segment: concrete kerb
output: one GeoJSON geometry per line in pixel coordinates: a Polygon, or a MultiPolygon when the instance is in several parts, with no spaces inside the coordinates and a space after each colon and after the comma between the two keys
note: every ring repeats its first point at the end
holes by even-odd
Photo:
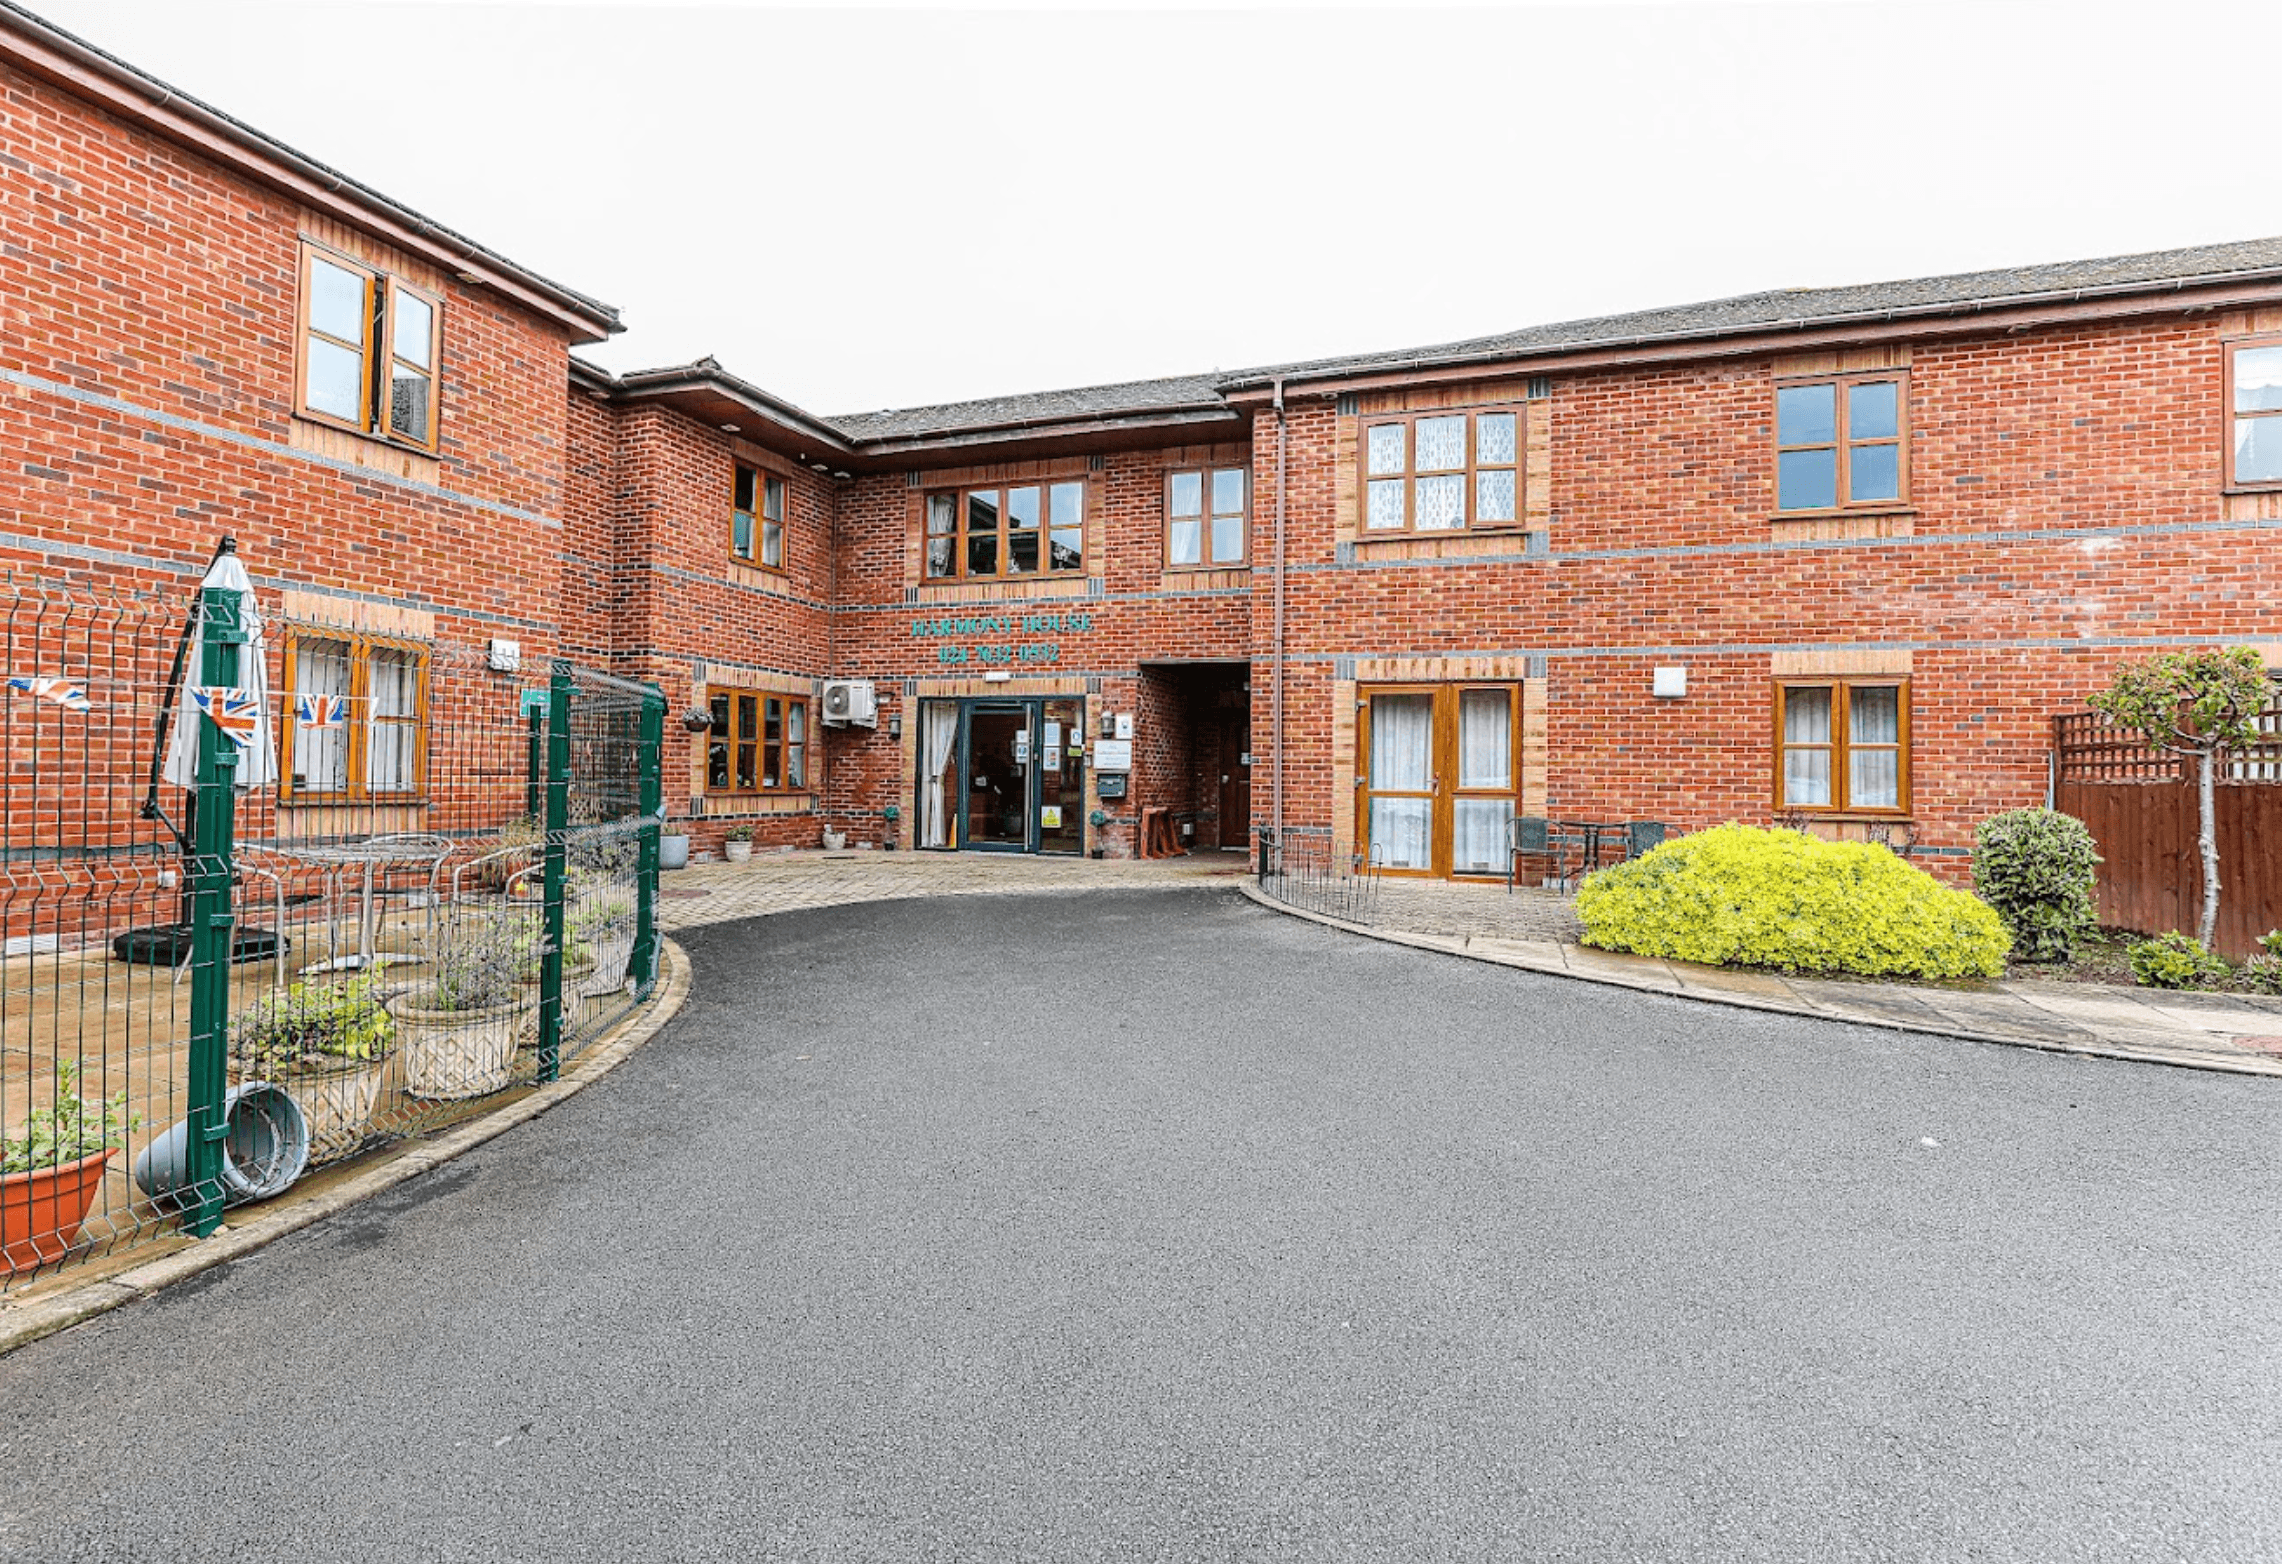
{"type": "Polygon", "coordinates": [[[1793,1015],[1999,1046],[2242,1075],[2282,1076],[2282,1060],[2248,1056],[2242,1058],[2142,1046],[2090,1036],[2080,1041],[1978,1030],[1963,1026],[1923,1024],[1887,1015],[1820,1004],[1793,992],[1785,999],[1762,993],[1730,991],[1717,986],[1717,969],[1688,969],[1688,979],[1673,971],[1669,981],[1655,981],[1610,967],[1590,971],[1513,952],[1471,948],[1466,938],[1369,927],[1283,904],[1247,881],[1237,886],[1250,900],[1278,913],[1372,939],[1536,973],[1737,1008],[1793,1015]]]}
{"type": "Polygon", "coordinates": [[[115,1274],[20,1304],[0,1303],[0,1357],[16,1349],[259,1250],[344,1209],[370,1199],[446,1163],[543,1114],[602,1077],[654,1037],[678,1013],[691,991],[691,967],[686,953],[671,939],[662,940],[663,980],[651,1002],[614,1035],[589,1050],[565,1076],[487,1114],[420,1141],[314,1197],[265,1212],[241,1224],[229,1223],[210,1237],[115,1274]]]}

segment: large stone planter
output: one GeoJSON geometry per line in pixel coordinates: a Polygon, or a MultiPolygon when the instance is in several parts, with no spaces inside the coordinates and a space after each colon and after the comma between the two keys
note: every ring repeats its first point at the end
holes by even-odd
{"type": "Polygon", "coordinates": [[[601,998],[619,993],[625,986],[635,932],[629,924],[623,931],[600,935],[589,940],[594,954],[594,967],[581,986],[581,993],[588,998],[601,998]]]}
{"type": "Polygon", "coordinates": [[[536,1000],[520,998],[486,1010],[438,1011],[422,1008],[430,993],[417,991],[390,1002],[389,1008],[398,1025],[407,1094],[433,1100],[455,1100],[490,1094],[510,1085],[514,1056],[524,1028],[536,1020],[536,1000]]]}
{"type": "MultiPolygon", "coordinates": [[[[323,1161],[345,1156],[360,1148],[369,1133],[386,1067],[386,1056],[371,1060],[343,1060],[335,1067],[294,1070],[257,1077],[283,1088],[301,1109],[308,1131],[310,1161],[323,1161]]],[[[233,1070],[232,1085],[240,1085],[248,1078],[233,1070]]]]}
{"type": "Polygon", "coordinates": [[[76,1240],[104,1178],[105,1166],[113,1152],[105,1150],[68,1163],[0,1176],[0,1248],[8,1268],[20,1273],[64,1258],[76,1240]]]}

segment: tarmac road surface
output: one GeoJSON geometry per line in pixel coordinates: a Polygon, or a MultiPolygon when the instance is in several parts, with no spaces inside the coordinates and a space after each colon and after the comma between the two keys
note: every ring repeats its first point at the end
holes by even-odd
{"type": "Polygon", "coordinates": [[[0,1360],[0,1556],[24,1559],[1222,1559],[2275,1560],[2282,1552],[2282,1093],[2272,1081],[2065,1057],[1724,1009],[1520,973],[1354,938],[1260,910],[1219,889],[867,903],[691,931],[696,993],[677,1022],[598,1085],[465,1159],[206,1277],[0,1360]]]}

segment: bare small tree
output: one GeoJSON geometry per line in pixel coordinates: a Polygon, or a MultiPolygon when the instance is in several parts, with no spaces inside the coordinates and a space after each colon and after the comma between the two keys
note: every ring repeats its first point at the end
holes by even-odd
{"type": "Polygon", "coordinates": [[[2215,779],[2218,766],[2227,756],[2248,746],[2257,737],[2257,717],[2273,694],[2256,651],[2245,646],[2217,650],[2165,653],[2119,667],[2109,689],[2091,696],[2088,704],[2145,738],[2152,747],[2196,760],[2199,804],[2199,844],[2203,874],[2203,899],[2198,938],[2207,948],[2215,933],[2220,895],[2215,817],[2215,779]]]}

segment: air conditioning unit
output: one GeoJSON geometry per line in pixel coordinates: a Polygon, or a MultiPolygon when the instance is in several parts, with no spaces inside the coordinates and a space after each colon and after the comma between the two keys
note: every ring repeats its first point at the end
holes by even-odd
{"type": "Polygon", "coordinates": [[[856,725],[874,728],[877,724],[877,699],[875,685],[870,680],[830,680],[823,684],[822,721],[828,726],[845,726],[856,725]]]}

